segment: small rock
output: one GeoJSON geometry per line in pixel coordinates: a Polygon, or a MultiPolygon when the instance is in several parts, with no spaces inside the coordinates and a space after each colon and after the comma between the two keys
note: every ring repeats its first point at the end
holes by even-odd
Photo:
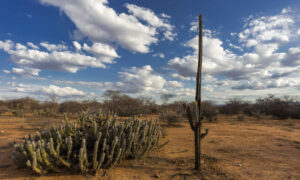
{"type": "Polygon", "coordinates": [[[156,174],[152,177],[156,178],[160,178],[161,177],[157,174],[156,174]]]}
{"type": "Polygon", "coordinates": [[[2,129],[0,132],[0,134],[4,134],[5,133],[2,129]]]}
{"type": "Polygon", "coordinates": [[[242,167],[242,164],[237,164],[238,167],[242,167]]]}

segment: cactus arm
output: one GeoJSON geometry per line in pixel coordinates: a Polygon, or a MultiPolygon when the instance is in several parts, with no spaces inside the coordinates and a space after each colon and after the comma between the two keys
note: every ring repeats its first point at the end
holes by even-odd
{"type": "Polygon", "coordinates": [[[63,159],[61,156],[60,157],[56,151],[55,151],[53,143],[53,139],[51,138],[50,137],[50,142],[48,144],[48,148],[52,156],[56,158],[58,160],[65,166],[69,168],[71,167],[71,164],[63,159]]]}

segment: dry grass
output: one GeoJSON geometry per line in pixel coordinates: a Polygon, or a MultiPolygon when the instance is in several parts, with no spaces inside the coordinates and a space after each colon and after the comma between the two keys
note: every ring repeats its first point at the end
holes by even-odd
{"type": "MultiPolygon", "coordinates": [[[[214,123],[204,123],[204,128],[208,128],[210,132],[203,141],[204,179],[281,179],[300,179],[300,120],[263,120],[258,121],[254,118],[250,118],[245,116],[245,120],[241,122],[236,120],[238,118],[231,116],[220,116],[218,122],[214,123]]],[[[8,144],[14,140],[19,140],[28,134],[55,124],[59,123],[63,118],[56,119],[38,118],[31,117],[21,118],[10,116],[0,116],[0,135],[0,179],[75,179],[137,179],[199,179],[199,175],[193,169],[193,134],[187,122],[182,123],[182,127],[175,128],[171,127],[165,128],[166,132],[166,137],[161,140],[161,143],[170,140],[169,144],[160,149],[150,154],[144,159],[132,161],[126,161],[114,168],[109,170],[104,170],[96,177],[86,177],[78,175],[67,174],[53,174],[43,177],[37,177],[29,171],[25,169],[18,169],[10,160],[12,149],[8,144]]]]}

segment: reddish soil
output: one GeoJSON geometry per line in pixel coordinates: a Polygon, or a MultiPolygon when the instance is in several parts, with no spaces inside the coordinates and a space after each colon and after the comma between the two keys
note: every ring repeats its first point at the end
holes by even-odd
{"type": "MultiPolygon", "coordinates": [[[[203,162],[203,179],[276,179],[280,180],[285,179],[300,179],[300,120],[275,120],[265,119],[258,121],[251,118],[247,118],[242,122],[236,121],[237,118],[232,116],[220,116],[218,122],[212,123],[204,123],[204,128],[209,128],[209,133],[202,142],[203,162]]],[[[62,120],[61,118],[53,119],[46,119],[30,117],[22,118],[10,116],[0,116],[0,179],[75,179],[118,179],[122,180],[127,179],[200,179],[199,174],[193,170],[194,157],[193,134],[187,122],[182,123],[180,127],[165,127],[166,136],[161,139],[161,143],[171,140],[168,144],[162,148],[151,152],[143,159],[137,160],[125,161],[113,168],[108,170],[103,170],[95,177],[87,177],[79,175],[73,175],[68,173],[62,174],[52,174],[42,177],[37,176],[27,169],[19,169],[11,162],[11,154],[13,150],[8,144],[14,140],[20,141],[22,137],[34,132],[41,128],[45,128],[58,123],[62,120]]]]}

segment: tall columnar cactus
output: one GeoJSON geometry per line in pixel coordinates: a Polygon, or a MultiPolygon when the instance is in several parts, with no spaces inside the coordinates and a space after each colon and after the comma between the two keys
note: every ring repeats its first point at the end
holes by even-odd
{"type": "Polygon", "coordinates": [[[83,113],[79,117],[78,123],[74,122],[70,122],[67,118],[59,127],[52,127],[45,131],[39,131],[34,135],[30,135],[22,142],[13,146],[15,150],[12,158],[17,165],[26,166],[30,168],[38,174],[42,175],[51,172],[59,172],[66,171],[79,172],[83,174],[96,174],[100,168],[109,168],[113,166],[117,163],[125,159],[132,158],[139,158],[149,151],[158,146],[160,135],[160,127],[151,121],[143,121],[132,118],[116,124],[117,115],[110,113],[105,115],[100,113],[96,114],[83,113]]]}

